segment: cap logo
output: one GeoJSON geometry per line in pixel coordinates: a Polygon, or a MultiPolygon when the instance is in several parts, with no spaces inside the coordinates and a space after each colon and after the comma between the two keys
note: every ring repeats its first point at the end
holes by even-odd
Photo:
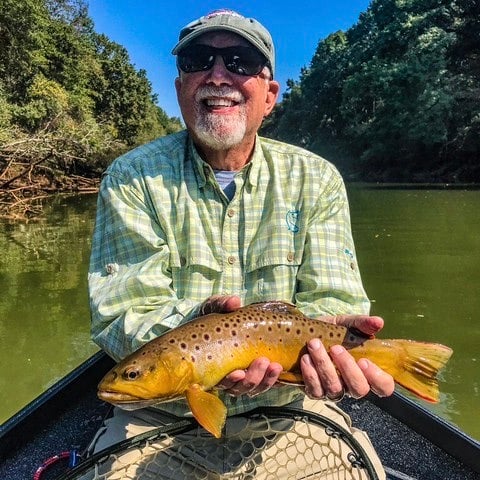
{"type": "Polygon", "coordinates": [[[240,17],[241,15],[234,11],[229,9],[218,9],[211,12],[204,16],[205,19],[208,19],[213,18],[217,16],[224,15],[231,15],[235,16],[240,17]]]}

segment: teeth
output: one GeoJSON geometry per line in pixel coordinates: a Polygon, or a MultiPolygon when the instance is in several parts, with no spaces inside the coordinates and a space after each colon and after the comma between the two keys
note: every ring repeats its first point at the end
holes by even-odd
{"type": "Polygon", "coordinates": [[[235,106],[235,101],[224,98],[216,98],[214,99],[206,99],[205,102],[207,106],[212,107],[224,107],[235,106]]]}

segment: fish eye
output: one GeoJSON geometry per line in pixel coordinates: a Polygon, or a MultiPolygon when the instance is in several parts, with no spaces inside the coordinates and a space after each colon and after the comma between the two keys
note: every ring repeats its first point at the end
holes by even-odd
{"type": "Polygon", "coordinates": [[[125,370],[123,374],[123,378],[127,380],[133,380],[137,379],[140,375],[140,371],[136,368],[132,367],[125,370]]]}

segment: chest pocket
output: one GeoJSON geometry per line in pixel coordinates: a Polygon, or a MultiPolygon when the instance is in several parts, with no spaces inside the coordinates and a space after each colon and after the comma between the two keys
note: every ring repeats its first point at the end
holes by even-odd
{"type": "Polygon", "coordinates": [[[288,242],[283,242],[280,244],[275,245],[275,239],[262,249],[254,246],[248,254],[246,274],[246,282],[250,287],[248,292],[252,295],[252,299],[247,299],[247,303],[258,301],[279,300],[293,302],[296,289],[297,273],[302,261],[303,252],[303,248],[299,248],[293,238],[288,242]]]}
{"type": "Polygon", "coordinates": [[[170,264],[172,275],[172,286],[179,298],[186,298],[199,302],[204,300],[218,289],[218,285],[220,281],[223,268],[215,258],[209,248],[205,247],[204,251],[198,255],[193,254],[189,255],[180,253],[171,257],[170,264]]]}

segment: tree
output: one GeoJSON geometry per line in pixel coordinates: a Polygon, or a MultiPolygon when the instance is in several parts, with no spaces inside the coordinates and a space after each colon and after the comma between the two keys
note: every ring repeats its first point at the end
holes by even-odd
{"type": "Polygon", "coordinates": [[[339,165],[363,178],[402,181],[480,181],[479,153],[480,99],[479,91],[480,7],[476,0],[373,0],[366,12],[361,14],[358,22],[346,32],[336,32],[319,43],[309,68],[302,70],[299,82],[291,82],[289,90],[265,127],[266,133],[298,144],[330,157],[339,165]]]}

